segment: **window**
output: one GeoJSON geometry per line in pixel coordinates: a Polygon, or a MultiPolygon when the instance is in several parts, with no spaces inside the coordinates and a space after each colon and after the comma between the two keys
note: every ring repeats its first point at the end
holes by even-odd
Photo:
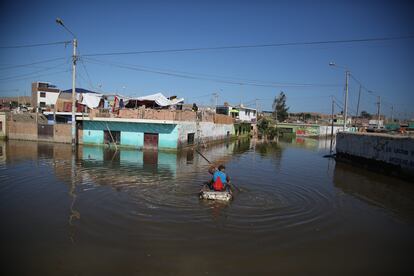
{"type": "Polygon", "coordinates": [[[195,133],[188,133],[187,136],[187,141],[188,145],[190,145],[194,144],[194,141],[195,133]]]}
{"type": "Polygon", "coordinates": [[[45,98],[46,96],[46,92],[40,92],[40,97],[45,98]]]}
{"type": "Polygon", "coordinates": [[[40,102],[39,105],[41,107],[46,107],[46,103],[44,102],[40,102]]]}

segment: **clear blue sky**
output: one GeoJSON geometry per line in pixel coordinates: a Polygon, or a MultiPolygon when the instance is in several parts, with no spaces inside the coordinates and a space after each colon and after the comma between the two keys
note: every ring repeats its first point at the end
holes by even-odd
{"type": "MultiPolygon", "coordinates": [[[[80,54],[130,51],[274,43],[352,39],[409,35],[414,35],[414,6],[402,1],[172,1],[13,1],[1,1],[0,12],[0,46],[20,45],[70,40],[70,35],[55,23],[55,17],[61,17],[69,28],[78,36],[80,54]]],[[[327,66],[331,60],[346,67],[369,89],[384,99],[383,109],[387,115],[393,103],[397,113],[406,113],[413,118],[414,88],[414,39],[396,41],[243,49],[172,53],[160,53],[120,56],[103,56],[94,58],[107,62],[123,63],[157,70],[182,71],[189,73],[214,75],[221,80],[238,79],[260,80],[261,82],[315,84],[311,86],[300,87],[289,85],[277,87],[265,87],[235,84],[165,75],[148,72],[136,71],[94,63],[86,59],[82,59],[90,77],[90,82],[82,63],[78,64],[78,77],[77,86],[91,89],[100,87],[105,92],[118,92],[122,94],[133,96],[162,92],[166,95],[177,95],[186,98],[187,102],[196,102],[207,105],[212,103],[211,93],[219,92],[219,102],[252,104],[257,97],[262,109],[270,110],[272,99],[282,90],[286,93],[288,105],[291,111],[312,111],[329,113],[331,106],[329,95],[334,95],[343,103],[344,71],[327,66]]],[[[30,83],[38,80],[51,82],[63,89],[71,88],[71,72],[61,72],[70,69],[71,46],[55,45],[34,48],[0,49],[0,95],[29,95],[30,83]],[[10,69],[3,68],[59,57],[66,58],[52,62],[10,69]]],[[[360,110],[376,111],[376,98],[363,90],[360,110]]],[[[350,112],[355,113],[359,84],[350,80],[350,112]]]]}

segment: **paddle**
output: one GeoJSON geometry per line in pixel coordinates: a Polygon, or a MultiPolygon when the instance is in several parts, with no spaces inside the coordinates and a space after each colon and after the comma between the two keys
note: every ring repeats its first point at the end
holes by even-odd
{"type": "MultiPolygon", "coordinates": [[[[212,164],[203,154],[196,149],[194,150],[201,156],[210,164],[212,164]]],[[[229,180],[228,184],[233,187],[236,188],[239,192],[242,190],[240,189],[235,185],[230,183],[230,182],[229,180]]]]}

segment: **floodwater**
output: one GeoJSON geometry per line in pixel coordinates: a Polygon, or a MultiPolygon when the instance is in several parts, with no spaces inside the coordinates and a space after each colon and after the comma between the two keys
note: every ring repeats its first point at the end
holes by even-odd
{"type": "Polygon", "coordinates": [[[176,153],[123,150],[118,151],[97,147],[79,147],[74,155],[70,145],[15,141],[1,142],[0,147],[0,194],[2,275],[253,275],[299,274],[312,275],[400,275],[414,271],[412,261],[414,242],[414,184],[340,163],[321,157],[328,152],[329,141],[296,138],[290,138],[278,143],[266,144],[248,140],[242,140],[213,146],[201,152],[212,162],[227,164],[227,172],[240,190],[229,205],[199,200],[197,194],[202,185],[209,177],[207,171],[209,164],[194,151],[184,151],[176,153]]]}

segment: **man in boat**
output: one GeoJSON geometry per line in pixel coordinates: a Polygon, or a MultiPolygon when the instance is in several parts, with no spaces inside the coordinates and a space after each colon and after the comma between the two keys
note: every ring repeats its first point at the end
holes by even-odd
{"type": "Polygon", "coordinates": [[[216,191],[223,191],[227,189],[228,184],[230,180],[228,176],[226,175],[225,170],[225,166],[223,165],[221,165],[214,171],[213,176],[212,183],[211,187],[216,191]]]}

